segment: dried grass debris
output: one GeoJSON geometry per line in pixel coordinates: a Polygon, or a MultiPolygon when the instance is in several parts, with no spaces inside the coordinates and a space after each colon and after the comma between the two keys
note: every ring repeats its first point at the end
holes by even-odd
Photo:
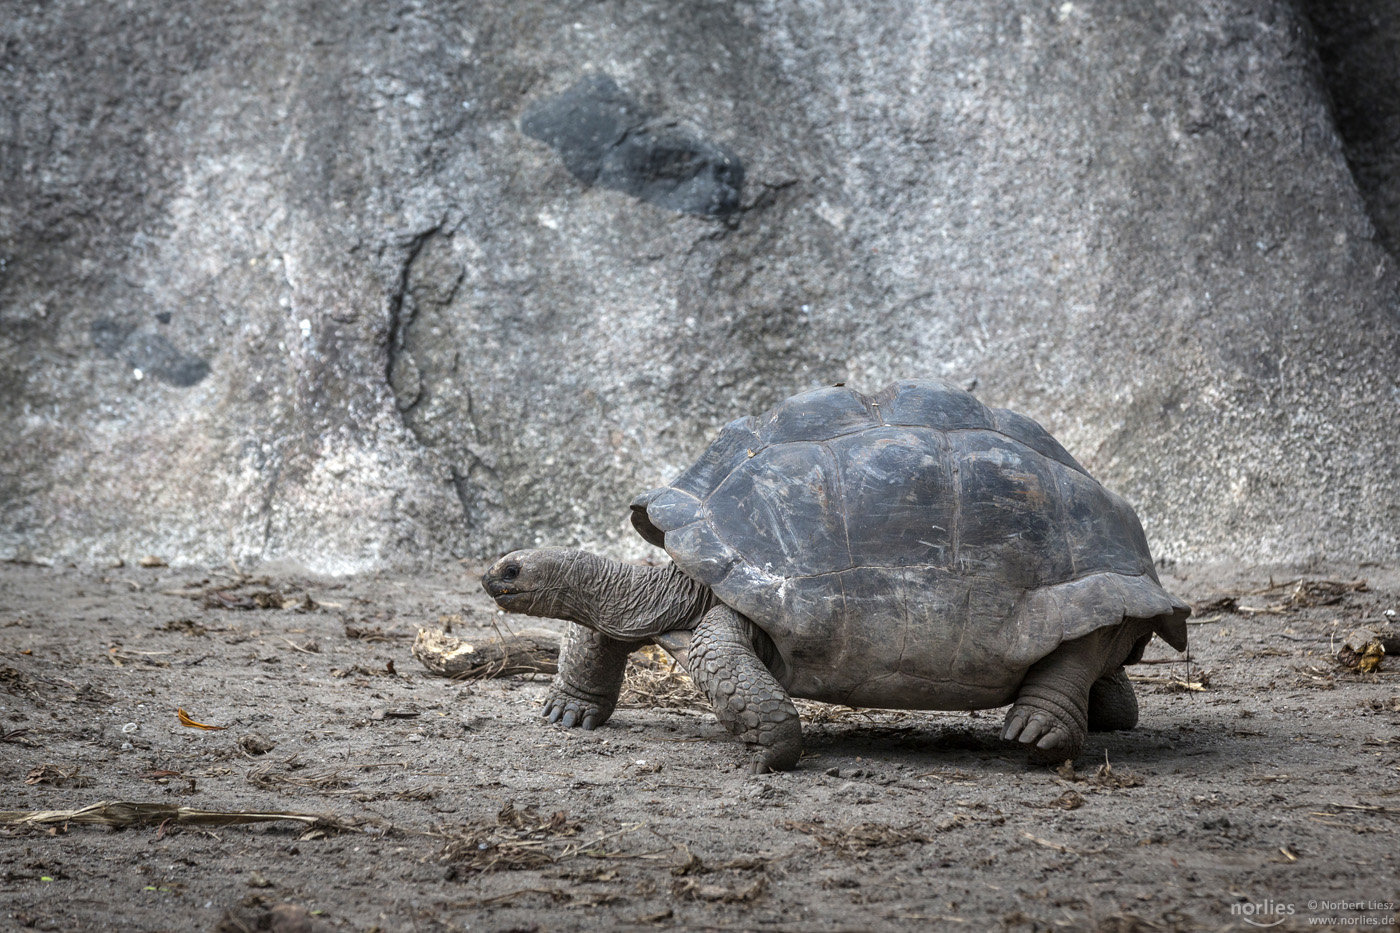
{"type": "Polygon", "coordinates": [[[928,836],[916,830],[912,824],[904,827],[895,827],[885,823],[867,822],[841,827],[827,825],[824,821],[818,820],[808,822],[785,820],[774,824],[780,827],[813,836],[821,847],[831,849],[851,855],[859,855],[873,849],[895,847],[908,844],[923,844],[931,841],[928,836]]]}
{"type": "Polygon", "coordinates": [[[1072,782],[1085,784],[1096,790],[1115,790],[1143,786],[1146,780],[1136,772],[1115,770],[1107,760],[1091,775],[1076,772],[1072,762],[1066,761],[1057,768],[1055,773],[1062,782],[1072,782]]]}
{"type": "Polygon", "coordinates": [[[80,765],[67,768],[51,763],[44,763],[29,771],[25,780],[26,785],[46,784],[56,787],[72,786],[77,787],[90,787],[93,783],[92,779],[82,773],[80,765]]]}
{"type": "Polygon", "coordinates": [[[562,888],[531,887],[519,889],[497,895],[470,899],[452,905],[468,908],[511,906],[517,906],[517,902],[530,896],[546,896],[552,904],[561,905],[573,908],[602,906],[621,902],[627,900],[624,896],[609,892],[587,892],[562,888]]]}
{"type": "Polygon", "coordinates": [[[207,627],[194,620],[188,618],[171,620],[158,627],[157,631],[183,634],[192,637],[205,636],[209,633],[207,627]]]}
{"type": "Polygon", "coordinates": [[[303,906],[285,903],[270,906],[266,898],[254,895],[243,903],[240,908],[229,910],[214,928],[213,933],[325,933],[332,928],[320,918],[320,911],[311,911],[303,906]]]}
{"type": "Polygon", "coordinates": [[[576,839],[582,826],[580,821],[569,819],[566,811],[556,811],[545,818],[534,805],[518,809],[512,801],[507,801],[497,813],[493,824],[466,825],[449,835],[439,860],[451,863],[449,878],[458,878],[471,874],[538,869],[575,857],[583,850],[576,839]]]}
{"type": "Polygon", "coordinates": [[[384,668],[376,669],[367,668],[357,663],[352,665],[349,669],[332,668],[329,672],[332,677],[339,679],[345,679],[353,676],[370,678],[383,677],[398,677],[391,660],[384,668]]]}
{"type": "Polygon", "coordinates": [[[277,770],[277,763],[269,762],[247,772],[246,779],[248,783],[261,789],[288,792],[303,792],[308,791],[326,794],[342,794],[355,792],[344,788],[353,787],[353,781],[337,770],[315,772],[309,771],[302,773],[301,763],[293,757],[280,763],[288,770],[277,770]]]}
{"type": "Polygon", "coordinates": [[[1164,663],[1185,663],[1187,666],[1184,674],[1156,675],[1129,673],[1127,679],[1136,684],[1149,684],[1158,685],[1165,688],[1165,692],[1205,692],[1208,688],[1215,672],[1211,669],[1194,669],[1189,660],[1166,659],[1164,663]]]}
{"type": "Polygon", "coordinates": [[[225,582],[214,583],[207,579],[190,584],[183,588],[163,590],[161,594],[197,600],[205,609],[248,610],[280,610],[293,609],[299,612],[315,611],[325,607],[335,608],[336,604],[317,602],[303,588],[295,587],[285,589],[275,588],[268,577],[255,577],[241,572],[217,574],[227,578],[225,582]]]}
{"type": "Polygon", "coordinates": [[[708,704],[682,666],[658,646],[647,646],[629,656],[618,706],[624,708],[707,709],[708,704]]]}
{"type": "Polygon", "coordinates": [[[1083,795],[1072,789],[1066,789],[1061,795],[1046,803],[1037,805],[1045,808],[1069,810],[1079,809],[1087,802],[1083,795]]]}
{"type": "Polygon", "coordinates": [[[1279,614],[1314,607],[1334,605],[1342,602],[1351,594],[1369,591],[1366,580],[1343,581],[1322,579],[1300,579],[1275,584],[1271,581],[1267,587],[1223,596],[1217,599],[1236,599],[1247,596],[1262,596],[1275,598],[1263,606],[1251,606],[1237,605],[1228,611],[1244,614],[1279,614]]]}
{"type": "Polygon", "coordinates": [[[0,688],[14,696],[34,699],[39,696],[38,682],[28,674],[9,667],[2,667],[0,671],[0,688]]]}
{"type": "Polygon", "coordinates": [[[156,803],[128,801],[102,801],[78,809],[34,811],[0,811],[0,824],[19,826],[51,826],[92,825],[122,828],[163,824],[213,826],[225,826],[278,821],[292,821],[308,825],[308,834],[324,835],[334,832],[361,832],[376,824],[351,822],[330,815],[288,811],[207,810],[156,803]]]}
{"type": "Polygon", "coordinates": [[[129,665],[160,668],[167,668],[171,666],[169,661],[158,656],[172,653],[165,651],[139,651],[126,648],[119,644],[114,644],[108,649],[106,657],[116,667],[123,668],[129,665]]]}
{"type": "Polygon", "coordinates": [[[239,593],[228,590],[213,590],[203,597],[202,604],[207,609],[251,610],[274,609],[298,609],[302,611],[309,611],[319,608],[309,595],[271,590],[258,590],[245,593],[239,593]]]}
{"type": "Polygon", "coordinates": [[[1083,850],[1042,838],[1023,830],[1019,835],[1037,845],[1070,855],[1082,855],[1099,854],[1107,850],[1106,846],[1088,850],[1083,850]]]}
{"type": "Polygon", "coordinates": [[[1234,613],[1238,611],[1238,595],[1230,595],[1226,594],[1213,597],[1197,603],[1192,604],[1193,616],[1203,616],[1213,613],[1221,614],[1228,613],[1234,613]]]}
{"type": "Polygon", "coordinates": [[[370,644],[391,642],[409,639],[415,637],[407,632],[387,632],[380,626],[370,626],[366,624],[357,624],[349,622],[344,622],[344,634],[347,639],[363,641],[370,644]]]}
{"type": "Polygon", "coordinates": [[[672,884],[671,891],[672,896],[684,900],[695,900],[729,904],[748,903],[757,899],[765,892],[767,885],[767,877],[761,875],[750,884],[743,887],[731,887],[722,885],[701,883],[692,878],[679,879],[672,884]]]}

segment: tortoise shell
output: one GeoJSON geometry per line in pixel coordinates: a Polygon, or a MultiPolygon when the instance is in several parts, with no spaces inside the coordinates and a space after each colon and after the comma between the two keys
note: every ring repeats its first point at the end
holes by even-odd
{"type": "Polygon", "coordinates": [[[633,523],[646,540],[665,548],[676,564],[768,634],[783,659],[787,685],[795,695],[854,705],[917,708],[980,708],[1009,702],[1026,669],[1062,643],[1103,627],[1143,618],[1169,643],[1184,649],[1187,606],[1161,588],[1141,525],[1129,504],[1094,480],[1039,424],[1012,411],[987,408],[965,391],[937,382],[907,380],[869,397],[845,387],[817,389],[790,398],[763,415],[732,421],[689,470],[633,502],[633,523]]]}

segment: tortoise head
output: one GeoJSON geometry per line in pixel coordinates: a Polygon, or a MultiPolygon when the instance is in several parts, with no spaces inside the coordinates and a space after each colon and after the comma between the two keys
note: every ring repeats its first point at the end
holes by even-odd
{"type": "Polygon", "coordinates": [[[569,618],[570,597],[576,588],[571,576],[577,571],[582,552],[563,548],[540,548],[514,551],[499,559],[482,577],[482,585],[499,607],[508,612],[553,618],[569,618]]]}

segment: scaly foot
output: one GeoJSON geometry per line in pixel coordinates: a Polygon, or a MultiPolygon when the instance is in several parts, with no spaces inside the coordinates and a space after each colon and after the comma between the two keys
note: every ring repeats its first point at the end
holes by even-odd
{"type": "Polygon", "coordinates": [[[1087,730],[1087,716],[1083,702],[1076,703],[1074,699],[1041,683],[1033,683],[1028,680],[1006,717],[1002,738],[1029,746],[1031,761],[1042,763],[1054,763],[1077,758],[1083,749],[1087,730]]]}
{"type": "Polygon", "coordinates": [[[686,662],[687,671],[709,698],[719,721],[731,734],[745,742],[751,753],[749,770],[757,774],[794,768],[800,756],[802,747],[800,720],[792,700],[755,652],[753,628],[749,622],[729,607],[721,605],[710,610],[694,631],[686,662]]]}
{"type": "Polygon", "coordinates": [[[617,640],[575,624],[570,626],[561,650],[558,673],[555,677],[541,712],[550,723],[558,723],[568,728],[581,727],[586,730],[592,730],[604,724],[613,712],[620,692],[627,655],[642,643],[617,640]]]}

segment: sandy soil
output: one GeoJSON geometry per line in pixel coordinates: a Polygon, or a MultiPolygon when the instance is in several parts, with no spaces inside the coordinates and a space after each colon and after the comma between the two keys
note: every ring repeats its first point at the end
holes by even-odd
{"type": "MultiPolygon", "coordinates": [[[[459,637],[489,640],[498,617],[468,568],[437,576],[313,579],[281,572],[239,582],[226,575],[130,566],[98,572],[0,564],[0,807],[9,810],[73,809],[106,800],[229,811],[327,813],[336,824],[307,824],[0,827],[0,928],[51,930],[772,930],[1245,930],[1280,920],[1285,931],[1341,919],[1354,928],[1393,928],[1399,914],[1400,659],[1386,658],[1377,674],[1354,674],[1333,658],[1342,636],[1400,606],[1400,567],[1273,568],[1272,580],[1368,580],[1366,591],[1275,590],[1238,596],[1245,612],[1204,608],[1192,622],[1192,661],[1138,666],[1142,724],[1135,732],[1095,735],[1074,772],[1033,766],[996,738],[1002,716],[807,709],[807,753],[796,772],[754,777],[698,697],[654,667],[639,667],[633,703],[593,734],[546,725],[538,716],[547,677],[458,682],[431,677],[408,652],[417,627],[450,624],[459,637]],[[214,732],[180,724],[177,708],[197,722],[228,727],[214,732]]],[[[1163,582],[1195,604],[1268,587],[1271,570],[1177,569],[1163,582]]],[[[1177,657],[1158,642],[1148,659],[1177,657]]]]}

